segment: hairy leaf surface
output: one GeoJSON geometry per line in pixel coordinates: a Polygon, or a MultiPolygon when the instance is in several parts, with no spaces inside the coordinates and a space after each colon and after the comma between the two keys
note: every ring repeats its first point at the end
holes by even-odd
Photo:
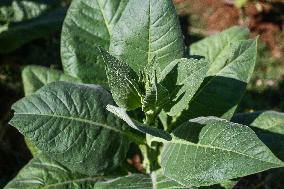
{"type": "Polygon", "coordinates": [[[193,118],[201,116],[212,116],[221,117],[225,118],[229,120],[233,115],[234,112],[244,93],[247,84],[250,79],[253,72],[256,60],[257,40],[251,40],[245,40],[233,43],[230,48],[230,56],[225,67],[219,71],[216,75],[206,77],[203,83],[200,88],[190,102],[188,110],[183,112],[181,116],[177,119],[177,124],[186,121],[190,118],[193,118]]]}
{"type": "Polygon", "coordinates": [[[101,84],[106,85],[107,81],[104,65],[101,58],[97,47],[100,46],[108,50],[110,43],[110,36],[112,35],[114,26],[118,21],[123,13],[128,0],[77,0],[72,2],[63,25],[61,43],[61,53],[64,71],[70,75],[81,78],[83,82],[101,84]]]}
{"type": "Polygon", "coordinates": [[[162,167],[166,176],[187,186],[203,186],[215,184],[226,180],[244,176],[266,170],[272,168],[283,167],[284,163],[277,159],[269,149],[257,137],[257,136],[249,127],[227,121],[223,119],[212,117],[200,117],[188,121],[177,128],[172,134],[173,138],[172,140],[164,143],[164,149],[162,153],[161,162],[162,167]]]}
{"type": "Polygon", "coordinates": [[[137,109],[135,108],[141,107],[140,91],[138,81],[139,79],[136,73],[126,64],[120,61],[111,55],[106,51],[100,48],[100,52],[106,65],[106,70],[108,81],[109,87],[110,85],[112,95],[115,101],[119,106],[128,110],[137,109]]]}
{"type": "Polygon", "coordinates": [[[184,188],[191,189],[191,188],[183,186],[180,184],[164,176],[160,173],[159,172],[157,173],[155,172],[150,175],[138,174],[133,174],[129,176],[119,177],[115,179],[109,180],[104,181],[106,182],[98,182],[96,186],[96,188],[101,189],[124,189],[128,188],[143,189],[182,189],[184,188]]]}
{"type": "Polygon", "coordinates": [[[284,114],[279,112],[271,111],[258,111],[260,112],[244,113],[240,113],[235,115],[232,119],[233,122],[244,124],[251,126],[258,136],[272,151],[275,155],[283,161],[284,161],[284,153],[283,149],[284,145],[284,114]]]}
{"type": "Polygon", "coordinates": [[[151,63],[152,59],[156,58],[158,64],[162,69],[173,60],[183,57],[184,49],[183,38],[174,6],[171,0],[130,0],[128,3],[120,19],[113,29],[113,31],[110,48],[110,52],[131,66],[136,72],[141,71],[146,65],[151,63]]]}
{"type": "Polygon", "coordinates": [[[43,189],[47,188],[54,189],[70,189],[68,188],[77,189],[125,189],[129,188],[142,189],[180,189],[185,188],[190,189],[187,187],[185,187],[170,179],[164,176],[159,172],[155,172],[151,174],[133,174],[128,176],[124,176],[115,178],[112,176],[87,176],[72,172],[68,169],[63,166],[59,163],[42,156],[40,156],[31,160],[18,174],[15,178],[6,185],[4,189],[43,189]]]}
{"type": "Polygon", "coordinates": [[[76,78],[69,76],[58,70],[46,68],[47,67],[33,65],[31,66],[27,66],[23,69],[22,73],[22,77],[25,94],[27,96],[32,94],[45,85],[56,81],[62,81],[79,82],[80,80],[76,78]]]}
{"type": "Polygon", "coordinates": [[[202,40],[192,44],[190,47],[190,55],[193,56],[197,55],[199,56],[203,56],[212,63],[211,64],[209,71],[209,75],[213,75],[218,73],[226,64],[226,62],[231,53],[230,48],[231,44],[232,44],[241,40],[247,39],[249,36],[249,30],[238,26],[234,26],[222,32],[212,36],[205,38],[202,40]]]}
{"type": "Polygon", "coordinates": [[[70,189],[68,188],[77,189],[94,189],[95,183],[103,177],[99,177],[101,176],[96,177],[92,177],[79,174],[72,172],[57,162],[56,162],[45,157],[38,157],[33,159],[19,172],[17,176],[4,187],[4,189],[63,189],[70,189]]]}
{"type": "Polygon", "coordinates": [[[74,84],[61,81],[49,84],[43,87],[34,94],[24,98],[14,104],[12,108],[15,112],[10,124],[14,126],[26,137],[30,140],[41,150],[47,155],[71,169],[85,174],[92,175],[103,172],[107,169],[111,170],[119,165],[123,159],[128,148],[128,143],[122,135],[124,132],[121,121],[105,109],[107,104],[114,104],[110,94],[101,87],[96,85],[86,85],[74,84]]]}
{"type": "Polygon", "coordinates": [[[160,73],[160,79],[159,77],[160,82],[164,87],[170,91],[170,98],[172,102],[168,102],[167,109],[169,116],[175,116],[181,113],[185,109],[187,109],[190,101],[199,88],[203,81],[206,76],[208,69],[209,62],[203,59],[199,60],[193,59],[188,59],[182,58],[184,59],[179,59],[172,62],[160,73]]]}

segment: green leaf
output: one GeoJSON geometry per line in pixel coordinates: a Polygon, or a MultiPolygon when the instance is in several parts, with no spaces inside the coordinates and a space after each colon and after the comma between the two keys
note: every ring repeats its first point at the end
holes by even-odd
{"type": "Polygon", "coordinates": [[[104,66],[97,47],[100,46],[108,50],[110,43],[110,37],[112,34],[113,28],[120,18],[124,10],[128,0],[77,0],[72,2],[63,25],[61,43],[61,53],[64,71],[66,73],[72,76],[81,78],[83,82],[107,85],[107,80],[104,66]]]}
{"type": "Polygon", "coordinates": [[[284,163],[277,159],[269,149],[259,140],[257,136],[249,127],[227,121],[223,119],[212,117],[200,117],[188,121],[183,124],[173,131],[173,140],[164,143],[164,148],[161,155],[161,165],[166,176],[186,186],[206,186],[226,181],[227,180],[252,174],[273,168],[283,167],[284,163]]]}
{"type": "Polygon", "coordinates": [[[240,113],[235,115],[232,119],[233,122],[249,125],[256,132],[257,136],[261,139],[263,143],[267,145],[270,149],[277,157],[283,161],[284,161],[284,153],[283,149],[284,145],[284,114],[282,113],[277,112],[273,111],[258,111],[260,112],[246,113],[240,113]]]}
{"type": "Polygon", "coordinates": [[[152,59],[155,57],[161,69],[165,68],[170,62],[176,59],[182,58],[184,54],[183,36],[180,27],[178,19],[172,0],[154,0],[156,1],[148,0],[130,0],[128,3],[120,19],[113,29],[110,48],[110,52],[119,59],[125,61],[129,65],[137,72],[142,71],[145,66],[151,63],[152,59]]]}
{"type": "Polygon", "coordinates": [[[4,189],[44,189],[48,188],[53,189],[65,189],[69,188],[78,189],[93,189],[97,180],[101,179],[101,176],[94,177],[86,176],[72,172],[60,164],[45,157],[38,157],[33,159],[18,173],[16,177],[5,186],[4,189]]]}
{"type": "Polygon", "coordinates": [[[170,91],[170,97],[171,101],[168,108],[168,114],[171,116],[175,116],[181,113],[185,109],[187,109],[190,101],[202,83],[205,77],[208,69],[209,62],[203,59],[199,60],[193,59],[186,59],[182,58],[184,59],[179,59],[172,62],[160,73],[160,82],[164,87],[170,91]]]}
{"type": "Polygon", "coordinates": [[[188,188],[181,185],[176,182],[169,179],[164,176],[159,172],[155,172],[150,175],[138,174],[134,174],[127,176],[118,177],[100,176],[86,176],[72,172],[60,164],[56,162],[41,156],[37,158],[32,159],[18,174],[13,180],[8,183],[4,189],[13,189],[17,188],[24,189],[42,189],[46,188],[59,189],[69,188],[80,189],[124,189],[128,188],[143,189],[156,189],[177,188],[181,189],[184,188],[188,188]]]}
{"type": "Polygon", "coordinates": [[[25,96],[31,95],[32,94],[40,88],[47,84],[57,81],[65,81],[76,82],[80,82],[80,80],[76,78],[69,76],[58,70],[50,69],[42,66],[30,65],[32,66],[27,66],[23,69],[22,74],[23,85],[24,85],[25,96]]]}
{"type": "Polygon", "coordinates": [[[10,52],[32,40],[40,38],[52,34],[61,30],[61,26],[66,12],[66,8],[58,7],[60,8],[53,9],[42,15],[38,17],[21,22],[7,24],[0,26],[0,53],[6,53],[10,52]]]}
{"type": "Polygon", "coordinates": [[[19,22],[35,18],[42,15],[51,9],[59,5],[60,5],[61,1],[59,0],[47,0],[49,1],[43,0],[10,0],[4,1],[2,0],[2,2],[0,2],[0,21],[3,22],[19,22]]]}
{"type": "Polygon", "coordinates": [[[197,117],[202,116],[213,116],[225,118],[229,120],[232,116],[245,91],[247,84],[250,79],[254,69],[256,58],[257,40],[242,40],[244,41],[235,42],[230,48],[230,56],[225,67],[219,71],[216,75],[206,77],[203,83],[193,98],[192,98],[187,111],[182,112],[181,116],[177,119],[176,125],[180,124],[188,119],[197,117]]]}
{"type": "MultiPolygon", "coordinates": [[[[25,93],[25,97],[32,94],[45,85],[56,81],[62,81],[79,82],[79,79],[63,74],[62,72],[57,70],[51,69],[42,66],[30,65],[32,66],[27,66],[23,69],[22,74],[23,85],[25,93]]],[[[35,147],[33,143],[27,139],[25,139],[25,141],[29,149],[33,155],[34,156],[36,156],[41,153],[41,151],[35,147]]]]}
{"type": "Polygon", "coordinates": [[[249,1],[247,0],[234,0],[234,5],[238,8],[240,9],[241,8],[249,1]]]}
{"type": "Polygon", "coordinates": [[[117,107],[111,105],[107,105],[107,110],[111,112],[123,120],[131,127],[144,133],[161,138],[165,139],[166,140],[171,140],[172,137],[171,136],[168,132],[155,128],[149,126],[145,124],[140,123],[137,121],[131,119],[127,114],[125,110],[125,109],[117,107]]]}
{"type": "Polygon", "coordinates": [[[155,172],[150,175],[138,174],[133,174],[129,176],[119,177],[111,180],[107,180],[104,182],[99,182],[97,183],[95,188],[98,189],[125,189],[129,188],[142,189],[168,189],[173,188],[180,189],[184,188],[191,189],[191,188],[183,186],[180,184],[164,176],[160,173],[155,172]]]}
{"type": "Polygon", "coordinates": [[[70,169],[84,174],[93,175],[104,172],[106,170],[110,171],[120,165],[121,161],[125,158],[125,154],[128,148],[128,142],[123,135],[127,133],[126,132],[121,121],[105,109],[107,104],[112,104],[114,103],[110,94],[101,87],[96,85],[92,85],[74,84],[61,81],[45,85],[35,93],[16,102],[12,107],[15,112],[10,124],[14,126],[26,137],[30,140],[41,150],[47,155],[53,159],[55,159],[70,169]]]}
{"type": "Polygon", "coordinates": [[[31,141],[26,138],[25,139],[25,143],[33,157],[36,157],[38,156],[43,152],[37,148],[31,141]]]}
{"type": "Polygon", "coordinates": [[[218,73],[226,64],[226,62],[231,52],[230,45],[241,40],[247,39],[249,36],[249,31],[247,28],[243,28],[238,26],[234,26],[222,32],[212,36],[206,38],[202,40],[192,44],[189,49],[190,49],[190,55],[192,56],[196,55],[203,56],[212,63],[211,64],[209,71],[209,75],[213,75],[218,73]]]}
{"type": "Polygon", "coordinates": [[[128,110],[132,110],[141,107],[141,99],[140,97],[141,93],[139,87],[138,81],[139,79],[136,73],[126,64],[120,61],[101,48],[100,47],[100,52],[106,65],[106,74],[107,72],[108,83],[111,89],[112,95],[115,101],[119,106],[128,110]]]}
{"type": "Polygon", "coordinates": [[[151,111],[155,112],[158,108],[158,110],[163,108],[166,103],[169,102],[170,99],[169,92],[164,86],[159,83],[158,84],[156,73],[153,79],[154,80],[152,86],[146,89],[146,93],[144,98],[142,102],[143,105],[142,108],[144,112],[151,111]]]}

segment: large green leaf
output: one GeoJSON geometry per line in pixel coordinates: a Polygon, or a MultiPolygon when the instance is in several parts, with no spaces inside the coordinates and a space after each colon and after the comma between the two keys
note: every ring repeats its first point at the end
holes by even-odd
{"type": "Polygon", "coordinates": [[[171,116],[175,116],[181,113],[185,109],[187,109],[190,101],[202,83],[207,74],[209,62],[203,59],[199,60],[193,59],[186,59],[182,58],[184,59],[179,59],[172,62],[159,74],[160,78],[159,77],[160,82],[164,87],[170,91],[170,97],[171,101],[166,109],[168,109],[168,114],[171,116]]]}
{"type": "Polygon", "coordinates": [[[9,0],[2,0],[2,2],[0,2],[0,21],[5,22],[19,22],[31,19],[40,16],[56,6],[57,6],[62,2],[59,0],[9,0]]]}
{"type": "Polygon", "coordinates": [[[68,188],[77,189],[125,189],[129,188],[142,189],[151,189],[184,188],[188,188],[181,185],[176,182],[169,179],[162,175],[160,172],[149,175],[139,174],[135,174],[116,178],[112,176],[111,177],[107,176],[87,176],[72,172],[57,162],[46,158],[47,157],[39,157],[31,160],[18,174],[15,178],[6,185],[4,189],[48,189],[46,188],[55,189],[70,189],[68,188]]]}
{"type": "Polygon", "coordinates": [[[120,120],[105,109],[107,104],[112,104],[114,103],[110,94],[101,87],[96,85],[90,85],[74,84],[61,81],[46,85],[33,94],[18,101],[12,107],[15,112],[10,124],[14,126],[26,137],[30,140],[41,150],[47,155],[73,170],[90,175],[103,172],[107,169],[109,171],[118,166],[124,158],[128,147],[128,143],[123,135],[126,131],[123,130],[123,125],[120,120]]]}
{"type": "Polygon", "coordinates": [[[245,40],[233,43],[230,49],[230,56],[227,61],[227,65],[222,69],[215,75],[206,77],[203,83],[195,95],[190,102],[188,110],[183,112],[181,116],[177,119],[177,124],[186,121],[190,118],[193,118],[201,116],[211,116],[222,117],[227,119],[231,118],[245,91],[247,83],[250,79],[254,69],[256,58],[257,40],[251,40],[245,40]]]}
{"type": "Polygon", "coordinates": [[[109,87],[110,85],[112,95],[115,101],[119,106],[128,110],[137,109],[135,108],[141,107],[141,98],[140,96],[141,94],[138,81],[139,79],[136,73],[126,64],[120,61],[111,55],[106,51],[100,48],[100,52],[106,65],[106,70],[108,81],[109,87]]]}
{"type": "Polygon", "coordinates": [[[70,75],[81,78],[84,82],[91,83],[97,83],[106,85],[107,81],[104,65],[100,56],[97,47],[98,45],[108,50],[110,43],[110,36],[112,35],[114,26],[120,18],[128,1],[129,0],[76,0],[72,2],[63,25],[61,43],[61,53],[64,71],[70,75]]]}
{"type": "Polygon", "coordinates": [[[163,130],[158,129],[138,122],[139,121],[132,120],[128,115],[124,109],[110,105],[108,105],[107,108],[107,110],[111,112],[126,122],[129,126],[146,134],[150,134],[150,135],[165,139],[166,140],[171,140],[171,135],[167,132],[163,130]]]}
{"type": "Polygon", "coordinates": [[[101,176],[95,177],[86,176],[72,172],[60,164],[45,157],[40,157],[32,159],[20,172],[19,172],[17,176],[4,187],[4,189],[62,189],[66,189],[70,188],[75,189],[93,189],[97,180],[101,179],[101,176]]]}
{"type": "Polygon", "coordinates": [[[172,140],[164,143],[164,150],[162,151],[161,164],[162,167],[166,176],[187,186],[202,186],[210,185],[225,181],[229,179],[240,177],[259,172],[272,168],[283,167],[284,163],[277,159],[269,149],[259,140],[257,136],[249,127],[242,125],[230,122],[226,120],[214,117],[200,117],[188,121],[177,128],[172,134],[173,138],[172,140]]]}
{"type": "Polygon", "coordinates": [[[53,9],[42,15],[38,17],[21,22],[2,25],[0,23],[0,53],[6,53],[12,51],[28,42],[33,40],[39,38],[52,34],[61,30],[61,26],[66,12],[66,8],[58,7],[60,8],[53,9]]]}
{"type": "Polygon", "coordinates": [[[279,112],[271,111],[258,111],[260,112],[246,113],[240,113],[235,115],[232,119],[233,122],[239,123],[251,126],[263,143],[265,143],[277,157],[283,161],[284,161],[284,150],[283,152],[284,144],[284,114],[279,112]]]}
{"type": "MultiPolygon", "coordinates": [[[[79,79],[63,74],[62,72],[57,70],[51,69],[42,66],[30,65],[32,66],[27,66],[23,69],[22,74],[23,85],[25,94],[25,96],[31,95],[32,94],[45,85],[56,81],[62,81],[79,82],[79,79]]],[[[33,144],[32,142],[27,139],[25,139],[25,141],[29,149],[33,155],[34,156],[36,156],[41,153],[33,144]]]]}
{"type": "Polygon", "coordinates": [[[226,62],[231,52],[229,47],[234,43],[240,40],[247,39],[249,35],[249,30],[238,26],[234,26],[222,32],[212,36],[205,38],[202,40],[192,44],[190,47],[190,55],[192,56],[196,55],[203,56],[212,63],[211,64],[209,71],[209,75],[213,75],[218,73],[226,64],[226,62]]]}
{"type": "Polygon", "coordinates": [[[182,189],[184,188],[191,189],[191,188],[183,186],[180,184],[164,176],[159,172],[157,173],[155,172],[150,175],[138,174],[133,174],[129,176],[127,176],[116,178],[111,180],[107,180],[103,182],[98,182],[96,185],[95,189],[125,189],[129,188],[142,189],[182,189]]]}
{"type": "Polygon", "coordinates": [[[183,38],[178,19],[174,6],[171,0],[130,0],[128,3],[120,19],[113,29],[110,48],[111,53],[127,63],[137,72],[142,70],[146,65],[151,63],[152,59],[156,58],[158,65],[163,69],[172,61],[183,57],[184,49],[183,38]]]}
{"type": "Polygon", "coordinates": [[[31,65],[33,66],[27,66],[23,69],[22,73],[22,77],[25,94],[27,96],[32,94],[45,85],[56,81],[62,81],[79,82],[80,80],[62,73],[61,71],[53,69],[51,69],[41,66],[31,65]]]}

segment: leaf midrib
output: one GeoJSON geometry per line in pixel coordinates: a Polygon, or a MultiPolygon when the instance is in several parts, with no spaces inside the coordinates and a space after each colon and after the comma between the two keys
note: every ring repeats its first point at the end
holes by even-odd
{"type": "Polygon", "coordinates": [[[64,119],[77,121],[79,122],[86,123],[97,126],[102,127],[106,129],[107,129],[123,134],[125,134],[126,133],[122,131],[113,127],[109,126],[109,125],[96,122],[89,120],[76,117],[69,117],[62,115],[50,114],[46,114],[30,113],[18,113],[16,112],[13,114],[18,115],[26,115],[43,116],[55,118],[60,118],[64,119]]]}
{"type": "Polygon", "coordinates": [[[207,145],[203,144],[199,144],[198,142],[198,144],[183,140],[179,139],[180,140],[174,139],[170,142],[169,141],[165,141],[165,143],[178,144],[188,145],[200,147],[205,148],[217,149],[218,150],[225,151],[237,154],[248,157],[252,159],[253,159],[263,162],[268,163],[273,165],[277,165],[277,167],[284,166],[284,163],[280,164],[275,164],[277,163],[270,162],[260,159],[254,157],[246,154],[243,154],[243,153],[231,150],[218,147],[214,146],[207,145]]]}

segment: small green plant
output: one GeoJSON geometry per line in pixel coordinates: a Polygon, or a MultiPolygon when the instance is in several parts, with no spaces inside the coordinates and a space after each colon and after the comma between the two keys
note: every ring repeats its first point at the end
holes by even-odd
{"type": "Polygon", "coordinates": [[[191,45],[186,52],[176,12],[171,0],[77,0],[72,2],[64,22],[61,39],[61,53],[64,72],[36,66],[27,66],[22,73],[26,97],[15,103],[12,108],[15,112],[10,124],[17,128],[26,138],[33,151],[34,157],[5,188],[126,188],[194,188],[203,187],[232,188],[240,177],[284,166],[281,160],[284,156],[279,144],[283,147],[283,138],[274,136],[284,134],[284,115],[273,111],[239,114],[235,113],[255,67],[257,43],[257,39],[248,39],[249,30],[239,27],[233,27],[219,34],[204,39],[191,45]],[[130,144],[136,144],[142,155],[145,172],[134,171],[129,175],[130,170],[126,162],[126,155],[130,144]]]}

